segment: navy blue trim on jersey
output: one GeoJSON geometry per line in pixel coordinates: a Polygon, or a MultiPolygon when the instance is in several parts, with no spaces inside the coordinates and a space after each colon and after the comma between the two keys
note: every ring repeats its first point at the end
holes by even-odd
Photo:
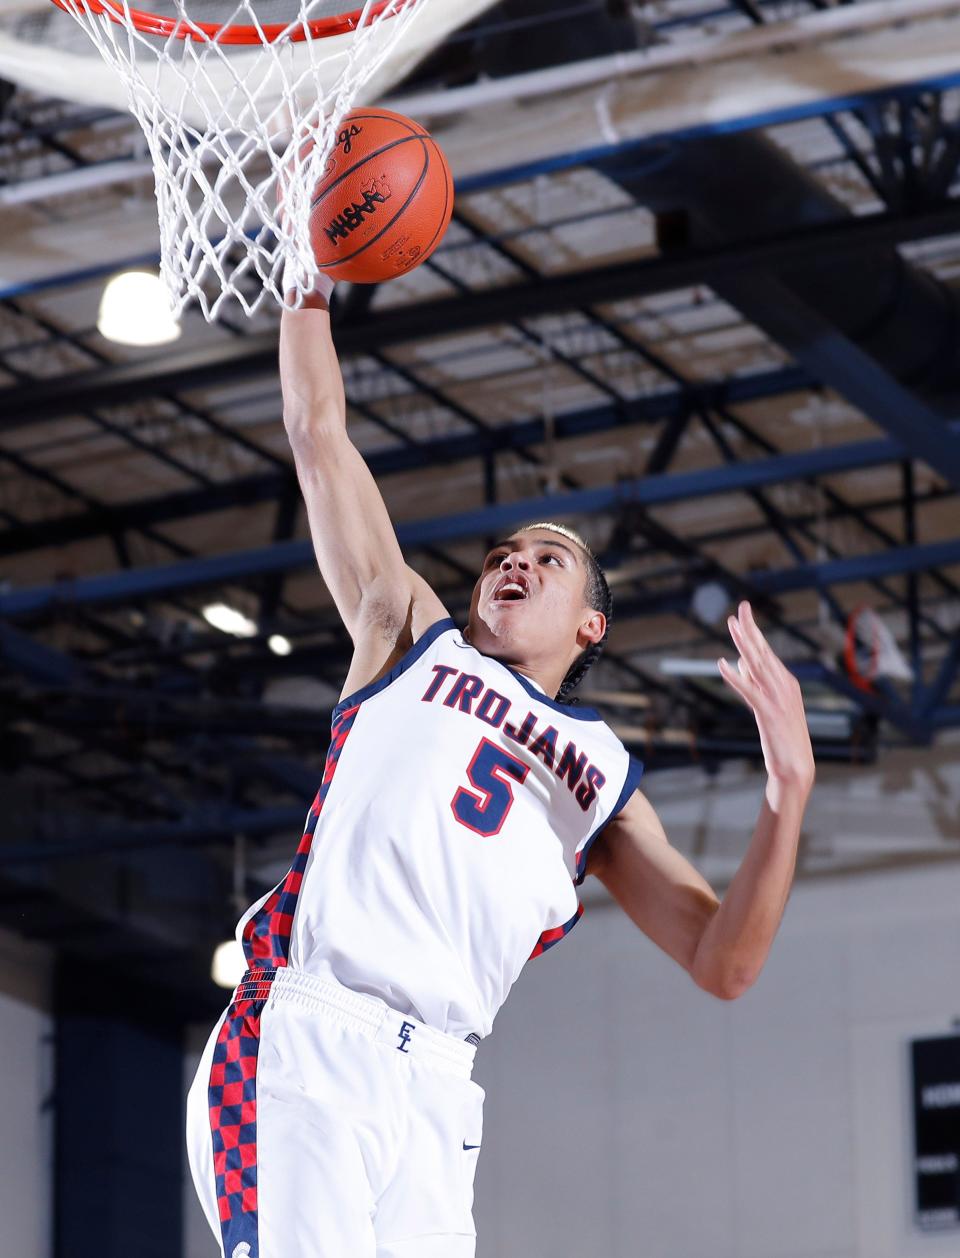
{"type": "Polygon", "coordinates": [[[603,721],[603,716],[593,708],[561,703],[547,695],[524,675],[495,657],[484,654],[467,642],[465,644],[484,660],[488,660],[506,670],[522,687],[530,696],[550,708],[576,720],[603,721]]]}
{"type": "Polygon", "coordinates": [[[446,617],[432,624],[401,658],[388,673],[376,681],[340,700],[333,712],[333,723],[337,720],[346,709],[359,705],[388,687],[413,665],[440,636],[456,627],[452,618],[446,617]]]}
{"type": "Polygon", "coordinates": [[[581,885],[585,879],[588,854],[593,844],[606,827],[622,810],[639,785],[644,769],[643,763],[628,753],[629,757],[629,764],[623,787],[611,813],[605,820],[589,837],[577,857],[577,874],[574,885],[581,885]]]}
{"type": "MultiPolygon", "coordinates": [[[[333,711],[334,723],[345,709],[361,703],[388,687],[416,662],[438,637],[456,627],[452,618],[446,617],[430,627],[384,677],[341,700],[333,711]]],[[[506,670],[533,699],[556,711],[576,720],[603,721],[602,715],[593,708],[561,703],[550,697],[525,676],[496,658],[482,653],[465,640],[465,645],[482,659],[488,660],[506,670]]]]}
{"type": "MultiPolygon", "coordinates": [[[[525,676],[514,669],[498,660],[493,661],[503,667],[517,680],[530,696],[554,710],[574,719],[592,721],[602,721],[603,717],[595,709],[574,704],[566,704],[549,697],[545,692],[541,690],[525,676]]],[[[483,658],[494,658],[485,656],[483,658]]]]}

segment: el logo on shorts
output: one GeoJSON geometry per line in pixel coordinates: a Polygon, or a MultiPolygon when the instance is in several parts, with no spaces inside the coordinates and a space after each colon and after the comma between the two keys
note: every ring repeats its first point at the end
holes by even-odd
{"type": "Polygon", "coordinates": [[[402,1052],[408,1052],[407,1044],[409,1043],[412,1037],[412,1033],[415,1029],[415,1024],[405,1021],[401,1025],[399,1036],[400,1042],[397,1049],[402,1052]]]}

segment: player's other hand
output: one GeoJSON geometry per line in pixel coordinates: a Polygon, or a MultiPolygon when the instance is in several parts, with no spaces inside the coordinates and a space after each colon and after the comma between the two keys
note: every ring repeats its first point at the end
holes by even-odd
{"type": "Polygon", "coordinates": [[[739,655],[736,668],[723,658],[717,661],[723,679],[751,709],[756,720],[769,781],[767,795],[770,806],[776,810],[785,790],[807,793],[812,787],[815,771],[814,760],[799,683],[773,651],[757,626],[749,602],[741,602],[736,615],[728,617],[728,628],[739,655]]]}

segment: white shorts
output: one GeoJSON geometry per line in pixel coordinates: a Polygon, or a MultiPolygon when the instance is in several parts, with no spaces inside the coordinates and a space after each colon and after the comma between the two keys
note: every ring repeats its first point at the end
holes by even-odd
{"type": "Polygon", "coordinates": [[[475,1232],[472,1218],[473,1182],[481,1139],[483,1090],[469,1079],[475,1048],[388,1008],[382,1001],[287,968],[248,975],[210,1036],[186,1104],[188,1155],[195,1186],[225,1258],[474,1258],[475,1232]]]}

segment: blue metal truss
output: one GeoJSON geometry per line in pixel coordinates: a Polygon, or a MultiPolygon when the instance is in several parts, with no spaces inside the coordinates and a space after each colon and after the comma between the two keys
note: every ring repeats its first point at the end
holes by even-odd
{"type": "Polygon", "coordinates": [[[8,624],[0,622],[0,660],[10,668],[25,675],[39,684],[62,686],[74,684],[84,676],[85,670],[75,658],[53,649],[8,624]]]}
{"type": "MultiPolygon", "coordinates": [[[[0,616],[35,616],[71,606],[120,602],[138,598],[161,597],[200,586],[240,580],[311,564],[314,556],[310,542],[287,542],[257,550],[84,579],[68,584],[0,595],[0,616]]],[[[729,492],[728,476],[741,477],[750,464],[626,483],[620,487],[555,494],[402,525],[397,531],[402,544],[414,546],[493,534],[534,518],[563,518],[614,507],[629,501],[673,501],[689,495],[689,481],[713,486],[712,492],[729,492]]],[[[756,598],[769,598],[806,589],[827,590],[836,585],[931,570],[960,562],[960,537],[942,542],[892,548],[876,553],[797,565],[789,569],[752,573],[740,581],[745,592],[756,598]]],[[[808,680],[817,680],[864,709],[885,718],[916,742],[928,741],[934,729],[953,724],[954,709],[943,706],[960,665],[960,647],[955,639],[931,687],[915,686],[912,704],[906,704],[892,691],[868,695],[852,686],[846,678],[821,664],[803,663],[797,667],[808,680]]],[[[42,684],[64,684],[77,679],[77,665],[8,625],[1,625],[0,646],[7,661],[42,684]]],[[[809,466],[810,453],[763,460],[762,464],[809,466]]],[[[660,610],[662,597],[644,610],[660,610]]],[[[824,458],[829,451],[817,451],[815,457],[824,458]]],[[[637,600],[628,614],[638,614],[637,600]]],[[[680,593],[678,607],[682,607],[686,596],[680,593]]]]}
{"type": "MultiPolygon", "coordinates": [[[[0,556],[59,545],[120,530],[141,528],[238,506],[250,506],[280,498],[296,481],[292,467],[287,475],[267,474],[253,475],[148,499],[143,499],[0,530],[0,556]]],[[[790,394],[813,386],[814,380],[804,368],[787,367],[747,374],[728,380],[698,382],[695,389],[667,388],[642,397],[626,399],[619,404],[592,407],[555,417],[552,439],[559,441],[678,418],[696,407],[732,406],[790,394]]],[[[375,477],[380,478],[419,468],[526,449],[543,444],[546,435],[544,420],[537,418],[477,431],[432,439],[409,445],[365,451],[364,458],[375,477]]],[[[897,444],[879,445],[879,462],[896,460],[905,453],[897,444]]]]}
{"type": "MultiPolygon", "coordinates": [[[[824,448],[696,471],[629,480],[617,484],[493,504],[459,513],[398,524],[396,531],[402,547],[418,547],[495,534],[533,519],[586,516],[631,505],[654,506],[724,494],[875,465],[904,456],[903,447],[888,439],[824,448]]],[[[308,566],[314,562],[312,544],[304,539],[234,553],[200,558],[149,568],[133,569],[0,594],[0,618],[32,617],[74,605],[101,606],[139,598],[168,596],[184,591],[308,566]]],[[[909,547],[750,577],[757,588],[773,594],[797,589],[814,588],[960,562],[960,538],[925,546],[909,547]]]]}
{"type": "Polygon", "coordinates": [[[835,389],[898,442],[907,454],[922,458],[955,488],[960,488],[960,433],[913,391],[901,384],[887,369],[776,279],[766,275],[757,280],[735,281],[730,287],[731,296],[742,291],[746,299],[735,303],[750,317],[752,304],[762,308],[762,314],[754,320],[765,332],[790,350],[797,360],[821,381],[835,389]]]}

